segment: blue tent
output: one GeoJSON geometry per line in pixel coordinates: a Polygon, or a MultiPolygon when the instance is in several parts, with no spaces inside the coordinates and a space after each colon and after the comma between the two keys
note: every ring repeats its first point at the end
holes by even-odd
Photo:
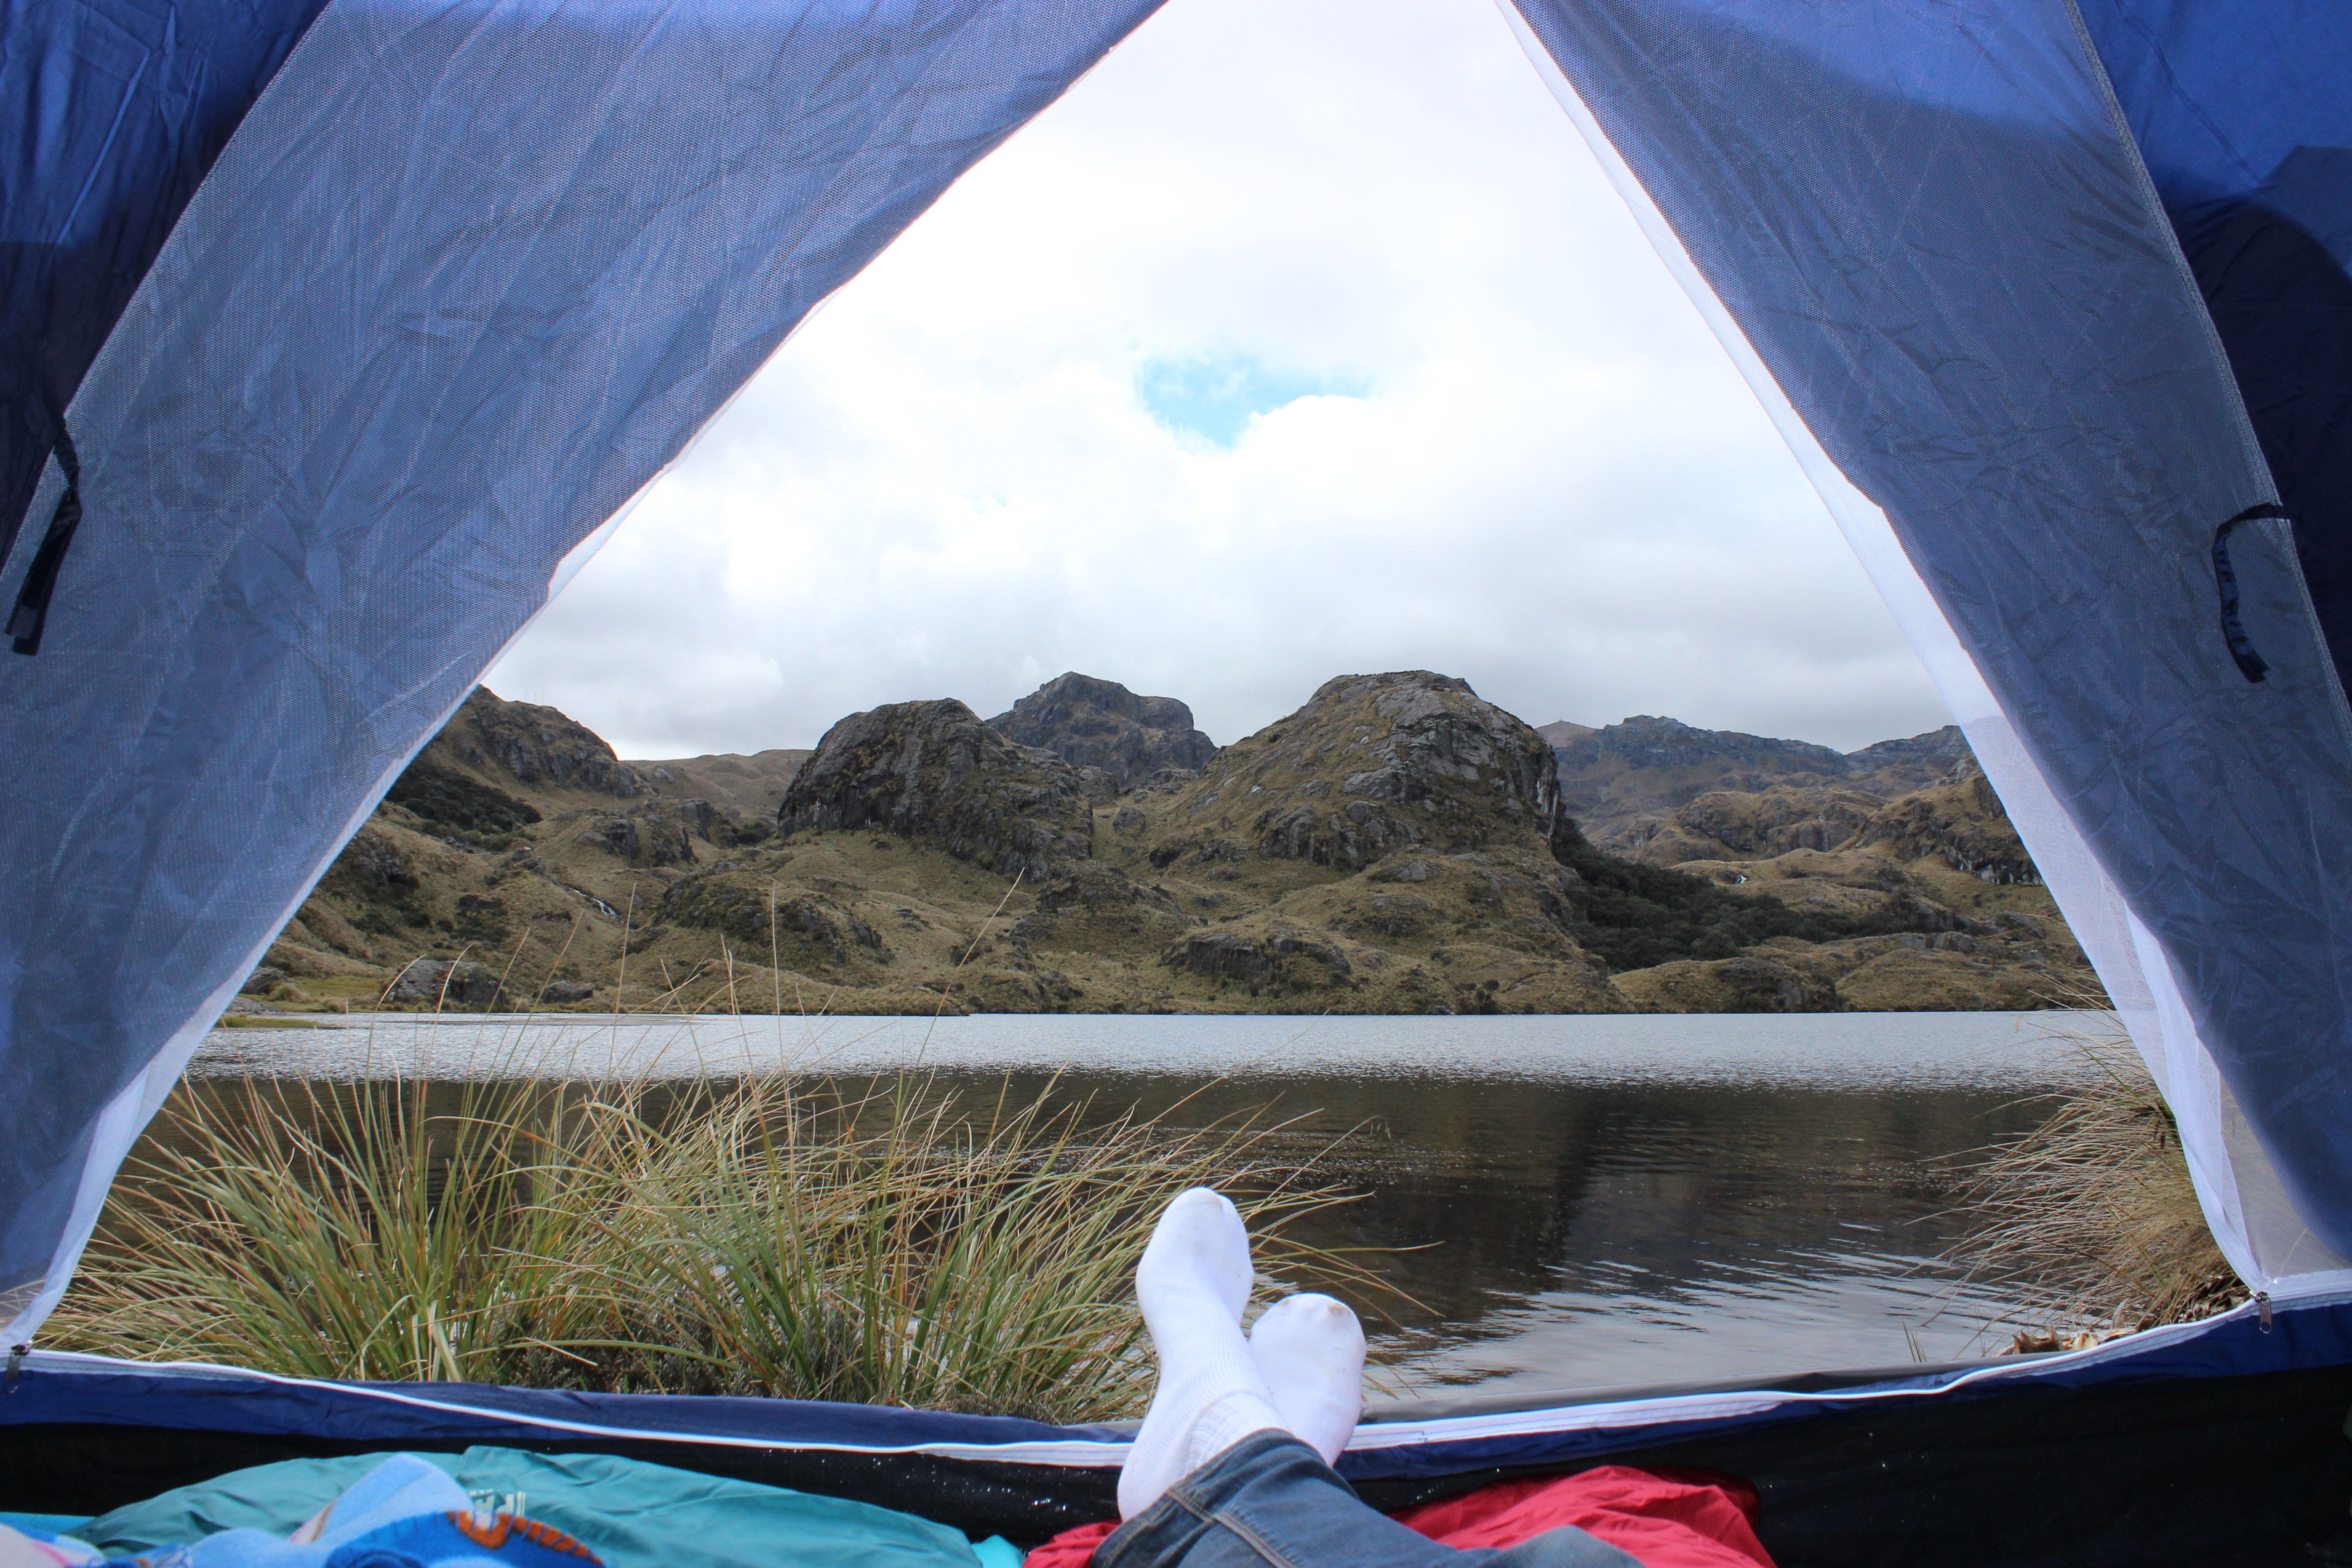
{"type": "MultiPolygon", "coordinates": [[[[0,0],[0,1315],[26,1340],[61,1293],[119,1163],[238,983],[390,783],[626,508],[814,307],[1152,11],[1158,0],[0,0]]],[[[1716,1440],[1833,1412],[1878,1464],[2058,1391],[2147,1430],[2153,1386],[2181,1432],[2223,1433],[2227,1410],[2344,1408],[2352,1218],[2352,28],[2319,0],[2235,7],[2204,0],[1516,0],[1511,24],[1800,456],[1933,673],[2171,1102],[2211,1226],[2259,1307],[2051,1363],[1452,1413],[1367,1426],[1348,1461],[1370,1487],[1716,1440]]],[[[983,1468],[1075,1498],[1117,1453],[1117,1434],[1032,1432],[919,1415],[331,1386],[35,1356],[0,1429],[125,1428],[367,1444],[516,1428],[545,1438],[983,1468]]]]}

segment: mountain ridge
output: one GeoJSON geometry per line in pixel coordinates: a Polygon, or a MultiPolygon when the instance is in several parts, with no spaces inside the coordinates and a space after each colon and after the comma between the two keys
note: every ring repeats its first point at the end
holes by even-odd
{"type": "Polygon", "coordinates": [[[1166,764],[1168,738],[1198,750],[1184,706],[1073,673],[1048,683],[1011,737],[950,698],[894,704],[844,718],[814,749],[630,763],[562,713],[478,691],[417,758],[272,947],[260,984],[282,1006],[368,1005],[393,983],[409,1004],[874,1012],[1074,1010],[1391,1012],[1769,1010],[2032,1005],[2084,980],[2081,956],[1957,732],[1936,731],[1847,753],[1643,717],[1570,735],[1565,746],[1435,671],[1337,677],[1293,713],[1190,766],[1166,764]],[[1625,822],[1605,839],[1572,812],[1596,767],[1625,822]],[[1065,753],[1121,763],[1125,784],[1065,753]],[[1900,787],[1948,761],[1924,789],[1900,787]],[[1756,789],[1700,788],[1755,777],[1756,789]]]}

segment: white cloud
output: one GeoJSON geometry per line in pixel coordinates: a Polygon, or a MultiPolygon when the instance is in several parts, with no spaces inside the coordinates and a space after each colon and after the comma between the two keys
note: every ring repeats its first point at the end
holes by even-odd
{"type": "Polygon", "coordinates": [[[986,716],[1067,668],[1184,699],[1220,742],[1272,721],[1336,673],[1423,666],[1459,675],[1528,720],[1604,722],[1638,711],[1850,746],[1945,721],[1925,677],[1774,431],[1484,0],[1174,0],[1100,68],[953,190],[795,336],[488,679],[503,694],[559,705],[637,756],[809,743],[843,713],[910,697],[959,696],[986,716]],[[1171,392],[1171,367],[1197,367],[1253,409],[1244,425],[1171,392]]]}

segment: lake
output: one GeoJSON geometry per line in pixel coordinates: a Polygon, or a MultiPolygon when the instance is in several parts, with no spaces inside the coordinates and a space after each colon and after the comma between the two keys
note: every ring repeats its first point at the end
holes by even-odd
{"type": "Polygon", "coordinates": [[[1947,1183],[1974,1151],[2034,1124],[2045,1098],[2087,1070],[2064,1032],[2104,1025],[2101,1015],[1973,1014],[1325,1017],[990,1015],[945,1019],[355,1016],[339,1029],[215,1031],[191,1071],[331,1078],[415,1075],[436,1079],[620,1073],[679,1077],[780,1071],[848,1077],[919,1068],[951,1086],[1013,1086],[1198,1122],[1273,1103],[1287,1146],[1368,1195],[1298,1234],[1395,1250],[1384,1269],[1418,1305],[1366,1321],[1410,1392],[1511,1393],[1958,1359],[2006,1347],[2016,1305],[1936,1260],[1960,1229],[1947,1183]]]}

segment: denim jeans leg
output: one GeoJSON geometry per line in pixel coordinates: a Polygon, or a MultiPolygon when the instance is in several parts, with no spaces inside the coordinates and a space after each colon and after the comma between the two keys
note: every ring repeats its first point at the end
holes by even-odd
{"type": "Polygon", "coordinates": [[[1252,1435],[1182,1480],[1144,1512],[1125,1524],[1095,1552],[1094,1568],[1641,1568],[1634,1558],[1572,1527],[1556,1530],[1509,1548],[1461,1551],[1437,1544],[1370,1509],[1308,1447],[1286,1433],[1270,1430],[1252,1435]]]}

